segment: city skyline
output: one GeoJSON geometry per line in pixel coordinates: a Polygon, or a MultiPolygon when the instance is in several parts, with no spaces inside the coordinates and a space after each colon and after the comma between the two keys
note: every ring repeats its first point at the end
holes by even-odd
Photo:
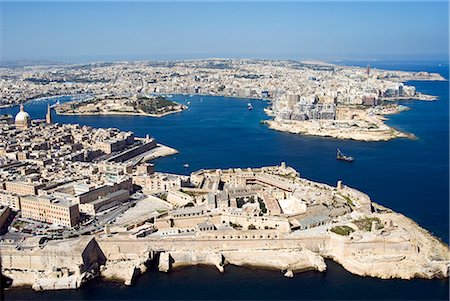
{"type": "Polygon", "coordinates": [[[220,57],[283,59],[350,60],[448,60],[448,3],[444,2],[331,2],[327,3],[297,2],[183,2],[155,2],[1,2],[2,26],[0,59],[4,61],[21,60],[47,60],[67,62],[82,62],[100,60],[137,60],[188,59],[220,57]]]}

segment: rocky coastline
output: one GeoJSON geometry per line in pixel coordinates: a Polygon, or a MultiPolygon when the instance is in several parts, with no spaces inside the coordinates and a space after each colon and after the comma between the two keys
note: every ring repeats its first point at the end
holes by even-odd
{"type": "MultiPolygon", "coordinates": [[[[370,216],[380,218],[386,226],[381,229],[367,232],[356,231],[349,236],[343,236],[330,232],[328,227],[322,227],[315,231],[302,231],[284,235],[270,234],[271,240],[252,239],[252,230],[230,241],[216,236],[201,236],[182,244],[183,238],[143,239],[118,238],[101,235],[66,241],[71,258],[76,257],[80,244],[91,245],[90,256],[104,260],[93,262],[89,272],[55,275],[56,261],[61,266],[70,264],[66,259],[64,263],[57,258],[43,260],[49,270],[44,272],[17,266],[12,270],[4,266],[3,274],[13,280],[13,286],[31,286],[36,290],[70,289],[77,288],[94,277],[102,277],[107,280],[123,282],[124,285],[132,285],[138,275],[146,272],[150,262],[155,261],[160,272],[167,272],[188,266],[203,265],[215,266],[222,274],[228,265],[277,270],[287,277],[293,277],[297,273],[310,270],[322,272],[326,270],[325,259],[331,259],[353,274],[384,279],[397,278],[404,279],[423,278],[428,279],[449,277],[450,261],[449,247],[407,217],[372,202],[375,210],[370,216]],[[205,239],[209,246],[205,247],[205,239]]],[[[11,250],[2,245],[2,256],[3,262],[26,259],[30,252],[44,252],[47,247],[53,253],[54,245],[62,242],[49,242],[44,246],[37,246],[28,250],[11,250]]]]}

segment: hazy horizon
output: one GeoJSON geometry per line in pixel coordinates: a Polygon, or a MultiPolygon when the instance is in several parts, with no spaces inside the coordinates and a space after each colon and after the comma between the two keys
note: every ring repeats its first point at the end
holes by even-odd
{"type": "Polygon", "coordinates": [[[280,3],[268,2],[105,2],[15,2],[1,1],[0,6],[2,19],[0,61],[35,60],[47,60],[71,63],[98,61],[198,59],[207,58],[249,58],[335,61],[340,60],[423,60],[448,61],[448,2],[284,2],[280,3]]]}

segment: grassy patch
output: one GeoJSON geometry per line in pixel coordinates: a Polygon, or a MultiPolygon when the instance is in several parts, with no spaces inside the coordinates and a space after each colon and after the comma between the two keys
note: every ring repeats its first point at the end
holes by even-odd
{"type": "Polygon", "coordinates": [[[345,196],[341,194],[339,194],[340,196],[344,198],[347,202],[348,205],[352,207],[354,207],[354,204],[352,200],[347,196],[345,196]]]}
{"type": "Polygon", "coordinates": [[[238,197],[237,199],[236,197],[237,208],[242,208],[242,207],[245,203],[245,202],[244,198],[240,197],[238,197]]]}
{"type": "Polygon", "coordinates": [[[150,98],[142,97],[137,100],[135,104],[135,107],[143,112],[153,114],[163,112],[170,110],[173,106],[177,106],[178,104],[172,101],[166,99],[162,97],[159,96],[155,98],[150,98]]]}
{"type": "Polygon", "coordinates": [[[242,225],[233,223],[234,222],[229,222],[229,224],[232,228],[237,229],[242,229],[242,225]]]}
{"type": "Polygon", "coordinates": [[[12,226],[16,228],[16,229],[20,229],[24,227],[26,224],[25,222],[21,221],[16,221],[12,226]]]}
{"type": "Polygon", "coordinates": [[[351,233],[355,231],[355,230],[348,226],[344,226],[346,225],[342,226],[336,226],[332,228],[331,229],[332,232],[337,234],[340,235],[347,236],[351,233]]]}
{"type": "Polygon", "coordinates": [[[255,225],[251,224],[248,226],[248,230],[256,230],[257,229],[255,225]]]}
{"type": "Polygon", "coordinates": [[[379,218],[375,217],[376,218],[370,218],[366,217],[353,222],[358,228],[360,230],[366,231],[370,231],[371,230],[372,222],[375,221],[377,222],[377,229],[382,229],[383,227],[379,218]]]}
{"type": "Polygon", "coordinates": [[[258,200],[261,212],[263,213],[267,213],[267,209],[265,204],[263,200],[262,199],[258,197],[258,200]]]}

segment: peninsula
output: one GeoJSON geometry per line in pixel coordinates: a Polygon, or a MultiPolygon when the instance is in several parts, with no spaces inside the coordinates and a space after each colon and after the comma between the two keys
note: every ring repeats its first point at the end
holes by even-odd
{"type": "Polygon", "coordinates": [[[170,148],[161,146],[151,137],[136,138],[132,132],[123,132],[116,129],[96,129],[85,126],[54,124],[48,111],[46,120],[32,120],[22,107],[16,117],[2,117],[0,127],[0,228],[2,232],[0,247],[2,274],[10,279],[12,286],[29,286],[37,290],[76,289],[94,277],[102,277],[129,285],[154,262],[160,271],[167,272],[183,266],[202,264],[214,266],[222,273],[228,264],[280,270],[287,278],[306,270],[326,271],[325,258],[330,258],[353,274],[383,278],[449,278],[450,260],[449,247],[410,219],[371,201],[369,196],[339,181],[333,186],[306,180],[299,172],[283,163],[277,166],[201,170],[185,175],[156,172],[153,165],[147,161],[159,155],[170,154],[170,148]]]}
{"type": "MultiPolygon", "coordinates": [[[[335,119],[324,119],[288,120],[277,117],[264,121],[271,129],[298,134],[313,136],[334,137],[332,138],[366,141],[385,141],[397,138],[415,138],[414,134],[401,132],[383,123],[386,119],[385,115],[395,114],[409,109],[407,107],[396,104],[387,104],[368,108],[354,107],[337,107],[335,111],[335,119]]],[[[278,116],[274,111],[267,109],[266,111],[269,116],[278,116]]]]}
{"type": "Polygon", "coordinates": [[[27,68],[0,68],[0,85],[0,106],[5,105],[17,104],[21,101],[41,97],[67,94],[76,96],[84,94],[95,95],[92,101],[62,105],[57,108],[57,114],[135,114],[153,116],[161,116],[186,109],[182,105],[170,103],[165,100],[147,96],[155,94],[164,95],[170,94],[215,95],[269,100],[270,104],[266,111],[274,119],[265,121],[271,129],[301,134],[367,141],[389,140],[400,137],[414,137],[413,134],[400,132],[384,123],[384,113],[386,105],[391,112],[396,100],[414,99],[421,100],[433,100],[437,97],[417,92],[414,86],[406,82],[428,80],[439,81],[446,80],[438,73],[397,71],[334,65],[320,62],[305,62],[285,60],[221,59],[203,59],[201,60],[121,62],[111,63],[96,63],[77,65],[31,66],[27,68]]]}

